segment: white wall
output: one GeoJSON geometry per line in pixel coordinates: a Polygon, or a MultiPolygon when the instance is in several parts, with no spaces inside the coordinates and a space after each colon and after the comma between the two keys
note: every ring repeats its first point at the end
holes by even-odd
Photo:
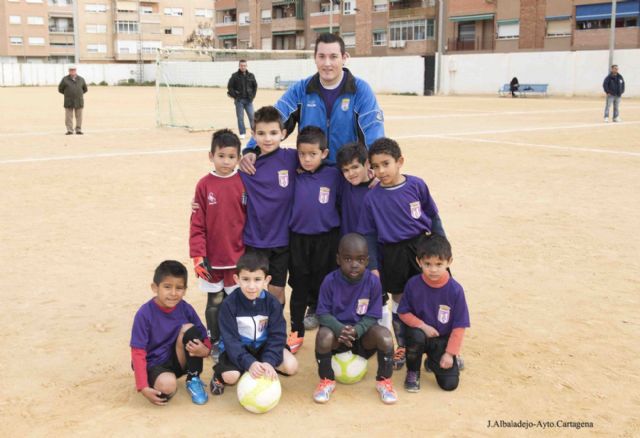
{"type": "MultiPolygon", "coordinates": [[[[41,64],[19,63],[0,64],[0,86],[43,86],[58,85],[63,76],[68,75],[68,64],[41,64]]],[[[131,78],[136,78],[138,66],[134,64],[77,64],[79,75],[83,77],[87,83],[98,83],[105,81],[114,86],[121,80],[127,80],[131,78]]],[[[145,65],[145,80],[154,80],[156,65],[145,65]]]]}
{"type": "MultiPolygon", "coordinates": [[[[602,82],[608,71],[608,51],[576,51],[574,52],[532,52],[485,54],[450,54],[443,56],[442,94],[495,94],[502,85],[509,82],[513,76],[517,77],[520,83],[549,83],[549,95],[572,96],[602,95],[602,82]]],[[[614,60],[619,66],[626,83],[625,97],[640,97],[640,48],[628,50],[616,50],[614,60]]]]}

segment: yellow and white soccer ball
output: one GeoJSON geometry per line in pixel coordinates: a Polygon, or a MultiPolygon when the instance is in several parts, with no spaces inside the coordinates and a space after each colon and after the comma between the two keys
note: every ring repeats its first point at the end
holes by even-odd
{"type": "Polygon", "coordinates": [[[272,380],[263,376],[255,379],[246,371],[240,379],[237,388],[237,394],[239,402],[247,410],[254,413],[264,413],[269,411],[277,405],[281,396],[281,385],[278,379],[272,380]]]}
{"type": "Polygon", "coordinates": [[[333,355],[331,362],[335,377],[338,382],[345,384],[351,384],[359,382],[366,375],[368,361],[364,358],[358,355],[355,355],[350,351],[349,351],[333,355]]]}

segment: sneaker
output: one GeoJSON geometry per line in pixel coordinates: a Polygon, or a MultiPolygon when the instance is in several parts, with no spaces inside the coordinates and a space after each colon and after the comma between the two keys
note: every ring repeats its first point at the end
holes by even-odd
{"type": "Polygon", "coordinates": [[[393,369],[396,370],[401,370],[404,365],[406,361],[406,351],[405,347],[398,347],[395,352],[394,354],[393,361],[393,369]]]}
{"type": "Polygon", "coordinates": [[[208,400],[208,396],[205,390],[204,384],[199,377],[194,377],[186,382],[186,388],[191,395],[192,402],[196,404],[201,405],[205,404],[208,400]]]}
{"type": "Polygon", "coordinates": [[[322,379],[318,384],[315,391],[313,395],[313,400],[317,403],[327,403],[329,400],[332,393],[335,389],[336,383],[334,380],[326,379],[322,379]]]}
{"type": "Polygon", "coordinates": [[[604,122],[607,123],[609,122],[609,117],[604,117],[604,122]]]}
{"type": "Polygon", "coordinates": [[[456,359],[459,370],[461,371],[463,370],[465,366],[463,357],[461,355],[457,355],[459,356],[456,356],[456,359]]]}
{"type": "Polygon", "coordinates": [[[613,120],[613,122],[622,122],[622,119],[619,117],[615,117],[613,120]]]}
{"type": "Polygon", "coordinates": [[[298,350],[302,347],[304,339],[304,337],[300,337],[299,338],[298,333],[297,331],[295,332],[291,332],[291,333],[288,338],[287,343],[289,347],[292,354],[296,354],[298,350]]]}
{"type": "Polygon", "coordinates": [[[304,324],[305,330],[313,330],[318,328],[319,324],[319,322],[317,316],[313,313],[307,313],[307,314],[304,319],[304,324]]]}
{"type": "Polygon", "coordinates": [[[213,377],[210,382],[210,390],[213,395],[222,395],[224,392],[224,383],[214,377],[213,377]]]}
{"type": "Polygon", "coordinates": [[[83,132],[79,130],[77,130],[76,133],[76,135],[83,135],[83,132]]]}
{"type": "Polygon", "coordinates": [[[240,134],[239,138],[242,140],[244,140],[246,136],[244,135],[246,134],[240,134]]]}
{"type": "Polygon", "coordinates": [[[215,364],[218,362],[220,353],[219,346],[218,342],[214,342],[211,347],[210,356],[215,364]]]}
{"type": "Polygon", "coordinates": [[[73,135],[73,132],[71,131],[67,131],[65,135],[73,135]]]}
{"type": "Polygon", "coordinates": [[[407,373],[404,384],[404,387],[407,392],[416,393],[420,391],[420,377],[419,372],[415,371],[407,371],[407,373]]]}
{"type": "Polygon", "coordinates": [[[376,389],[380,395],[381,401],[386,404],[392,404],[397,402],[398,398],[393,386],[392,382],[390,378],[384,379],[376,382],[376,389]]]}

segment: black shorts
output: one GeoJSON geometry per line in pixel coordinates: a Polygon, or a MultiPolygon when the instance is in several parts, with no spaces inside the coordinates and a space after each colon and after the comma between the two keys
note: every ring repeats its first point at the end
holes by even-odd
{"type": "Polygon", "coordinates": [[[148,380],[149,386],[153,388],[156,380],[160,374],[167,372],[172,373],[178,378],[186,374],[186,365],[184,368],[181,366],[177,356],[175,348],[173,348],[172,353],[169,359],[163,363],[158,365],[154,365],[147,368],[148,380]]]}
{"type": "Polygon", "coordinates": [[[270,284],[276,287],[285,287],[286,283],[289,258],[289,246],[270,248],[257,248],[249,246],[245,246],[245,253],[255,253],[263,255],[269,259],[269,274],[272,278],[270,284]]]}
{"type": "Polygon", "coordinates": [[[368,359],[376,353],[377,349],[368,350],[364,348],[362,344],[360,339],[356,339],[352,344],[352,347],[350,348],[345,345],[341,343],[337,349],[332,350],[331,354],[333,355],[350,351],[354,354],[362,357],[368,359]]]}
{"type": "Polygon", "coordinates": [[[383,260],[380,272],[383,291],[393,294],[402,294],[407,281],[412,277],[422,272],[416,260],[416,247],[418,243],[423,237],[423,234],[410,239],[396,243],[384,244],[382,248],[383,254],[383,260]]]}
{"type": "MultiPolygon", "coordinates": [[[[231,361],[226,351],[223,351],[220,355],[217,363],[213,368],[215,374],[220,377],[222,373],[232,371],[237,371],[241,374],[247,370],[242,370],[231,361]]],[[[264,344],[256,350],[254,350],[245,347],[249,353],[253,355],[258,361],[262,361],[262,354],[265,348],[266,344],[264,344]]],[[[276,367],[280,365],[281,364],[277,364],[276,367]]],[[[286,345],[285,348],[289,348],[286,345]]]]}

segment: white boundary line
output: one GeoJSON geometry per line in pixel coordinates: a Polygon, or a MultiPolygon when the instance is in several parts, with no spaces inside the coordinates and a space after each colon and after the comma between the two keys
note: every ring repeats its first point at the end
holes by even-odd
{"type": "Polygon", "coordinates": [[[67,161],[100,158],[107,158],[131,156],[158,155],[165,155],[196,152],[205,152],[209,150],[209,148],[187,148],[183,149],[158,150],[152,151],[130,151],[106,153],[75,155],[70,155],[54,157],[32,158],[1,160],[0,164],[13,164],[38,162],[59,161],[67,161]]]}
{"type": "MultiPolygon", "coordinates": [[[[54,131],[36,131],[14,132],[0,133],[0,137],[17,137],[38,136],[42,136],[57,135],[64,136],[64,131],[59,129],[54,131]]],[[[156,127],[140,127],[138,128],[124,128],[102,129],[92,129],[90,134],[97,133],[125,132],[140,131],[145,131],[157,129],[156,127]]]]}

